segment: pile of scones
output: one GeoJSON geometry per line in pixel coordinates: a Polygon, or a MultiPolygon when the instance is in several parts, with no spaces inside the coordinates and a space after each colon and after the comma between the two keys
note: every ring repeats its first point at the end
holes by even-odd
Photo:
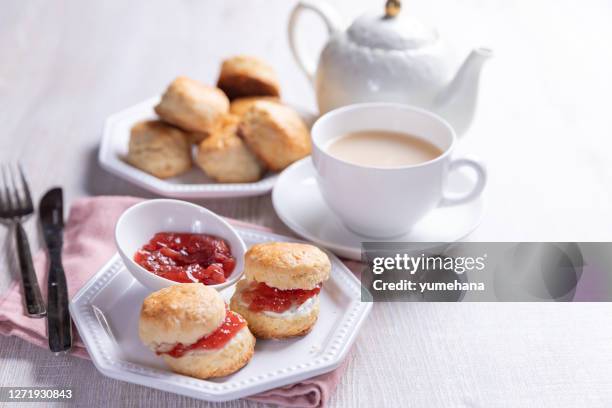
{"type": "Polygon", "coordinates": [[[211,178],[222,183],[245,183],[259,181],[267,171],[281,171],[292,163],[310,154],[311,146],[309,129],[297,112],[280,101],[280,85],[274,69],[258,58],[247,56],[236,56],[223,61],[216,88],[183,76],[175,79],[167,88],[155,110],[160,120],[149,120],[137,123],[131,130],[127,159],[128,163],[158,178],[170,178],[183,174],[192,168],[194,162],[211,178]]]}

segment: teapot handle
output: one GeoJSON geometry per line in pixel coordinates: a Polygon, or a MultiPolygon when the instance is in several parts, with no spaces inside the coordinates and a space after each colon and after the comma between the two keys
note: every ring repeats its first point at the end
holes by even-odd
{"type": "Polygon", "coordinates": [[[341,28],[340,19],[336,12],[327,3],[310,0],[301,0],[294,8],[291,13],[288,26],[288,33],[290,46],[294,57],[299,66],[311,82],[314,81],[314,77],[316,68],[316,61],[306,56],[303,51],[298,45],[297,40],[297,32],[296,28],[298,19],[301,13],[305,10],[310,10],[315,12],[323,21],[327,27],[328,33],[330,35],[341,28]]]}

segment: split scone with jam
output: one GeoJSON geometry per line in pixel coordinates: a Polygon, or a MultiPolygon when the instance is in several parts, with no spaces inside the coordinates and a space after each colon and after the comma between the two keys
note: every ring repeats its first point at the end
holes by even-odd
{"type": "Polygon", "coordinates": [[[141,341],[162,358],[174,372],[202,379],[225,376],[235,372],[247,364],[253,356],[255,343],[255,339],[249,330],[245,319],[237,313],[229,310],[217,290],[200,283],[185,283],[168,287],[153,293],[146,297],[142,305],[139,324],[139,334],[141,341]]]}
{"type": "Polygon", "coordinates": [[[284,338],[304,335],[310,332],[317,320],[319,313],[319,294],[323,284],[329,277],[331,266],[328,256],[317,247],[301,243],[272,242],[253,245],[245,255],[245,279],[239,281],[230,303],[230,308],[244,317],[248,322],[250,330],[259,338],[284,338]]]}

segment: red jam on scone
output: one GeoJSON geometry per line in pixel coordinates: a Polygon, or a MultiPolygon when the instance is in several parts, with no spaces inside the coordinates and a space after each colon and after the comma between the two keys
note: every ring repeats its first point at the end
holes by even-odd
{"type": "Polygon", "coordinates": [[[247,320],[249,329],[257,337],[278,339],[306,335],[313,327],[318,319],[320,304],[319,296],[324,282],[330,278],[331,263],[326,253],[314,246],[302,243],[282,242],[267,242],[254,245],[245,253],[244,279],[238,282],[230,302],[230,308],[237,312],[247,320]]]}
{"type": "Polygon", "coordinates": [[[203,337],[194,343],[187,345],[179,343],[174,346],[171,350],[163,352],[164,351],[157,351],[157,354],[167,354],[175,358],[183,357],[187,352],[197,350],[211,350],[223,348],[239,331],[247,325],[246,320],[238,314],[227,309],[225,318],[222,324],[214,331],[206,336],[203,337]]]}
{"type": "Polygon", "coordinates": [[[144,299],[141,309],[138,330],[140,339],[148,348],[159,356],[174,372],[202,379],[222,377],[237,371],[249,362],[254,353],[255,339],[247,326],[247,321],[238,312],[230,311],[218,291],[211,287],[200,283],[183,283],[173,285],[152,293],[144,299]]]}
{"type": "Polygon", "coordinates": [[[278,313],[282,313],[292,308],[292,306],[298,307],[312,297],[320,294],[321,284],[318,284],[315,288],[310,290],[300,289],[295,289],[283,290],[268,286],[265,283],[251,282],[248,288],[241,292],[242,300],[248,306],[249,310],[257,312],[266,311],[278,313]]]}
{"type": "Polygon", "coordinates": [[[232,255],[231,250],[227,242],[220,238],[214,236],[203,234],[164,232],[159,232],[134,255],[134,261],[147,270],[159,276],[176,282],[187,283],[198,282],[208,285],[219,284],[225,282],[235,268],[236,260],[232,255]]]}

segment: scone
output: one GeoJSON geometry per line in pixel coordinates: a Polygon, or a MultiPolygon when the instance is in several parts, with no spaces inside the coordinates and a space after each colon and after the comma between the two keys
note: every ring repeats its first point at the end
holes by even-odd
{"type": "Polygon", "coordinates": [[[256,244],[245,253],[245,279],[239,281],[230,303],[231,310],[239,313],[247,320],[250,329],[258,338],[284,338],[305,335],[312,329],[319,315],[319,295],[322,283],[329,278],[331,266],[329,259],[325,253],[316,247],[306,244],[279,242],[256,244]]]}
{"type": "Polygon", "coordinates": [[[241,117],[258,101],[267,101],[271,102],[280,103],[279,98],[270,96],[259,96],[255,97],[244,97],[233,100],[230,104],[230,113],[241,117]]]}
{"type": "MultiPolygon", "coordinates": [[[[188,132],[187,135],[188,141],[193,144],[197,145],[210,136],[210,133],[194,132],[188,132]]],[[[214,129],[212,132],[215,133],[214,129]]]]}
{"type": "Polygon", "coordinates": [[[204,170],[207,175],[219,182],[228,183],[240,183],[255,182],[261,178],[265,170],[261,162],[246,146],[244,141],[237,135],[238,117],[233,115],[227,115],[223,121],[223,125],[214,133],[198,145],[196,160],[197,165],[204,170]]]}
{"type": "Polygon", "coordinates": [[[246,321],[237,313],[229,310],[217,291],[200,283],[186,283],[168,287],[153,293],[146,297],[141,309],[139,325],[139,334],[141,341],[157,354],[161,356],[171,369],[178,373],[202,379],[225,376],[238,370],[248,363],[254,353],[255,339],[249,330],[246,321]]]}
{"type": "Polygon", "coordinates": [[[232,99],[248,96],[273,96],[278,97],[280,94],[280,85],[276,74],[273,68],[263,61],[258,58],[250,56],[236,56],[223,61],[217,86],[224,91],[227,96],[232,99]]]}
{"type": "Polygon", "coordinates": [[[187,131],[199,133],[206,135],[215,129],[220,118],[229,111],[229,101],[225,94],[217,88],[203,84],[198,81],[185,77],[178,77],[172,82],[163,95],[159,104],[155,107],[155,111],[163,120],[187,131]]]}
{"type": "Polygon", "coordinates": [[[127,162],[140,169],[159,178],[170,178],[181,174],[192,168],[191,146],[186,135],[183,131],[158,120],[152,120],[138,123],[132,127],[128,149],[127,162]]]}
{"type": "Polygon", "coordinates": [[[307,156],[311,153],[311,141],[309,131],[302,119],[293,109],[278,103],[267,101],[257,101],[250,108],[243,117],[239,129],[240,134],[244,139],[248,146],[264,163],[270,169],[274,171],[282,170],[295,161],[307,156]]]}

